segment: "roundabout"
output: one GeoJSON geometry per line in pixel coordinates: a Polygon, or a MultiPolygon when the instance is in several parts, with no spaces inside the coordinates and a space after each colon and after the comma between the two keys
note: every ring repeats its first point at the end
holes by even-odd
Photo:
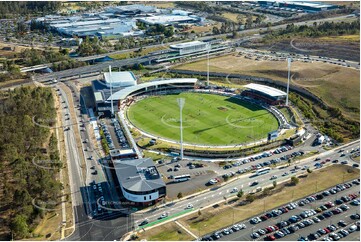
{"type": "Polygon", "coordinates": [[[127,110],[126,115],[131,124],[139,130],[152,136],[177,142],[180,138],[179,123],[179,109],[176,102],[177,98],[185,98],[185,105],[183,111],[183,122],[184,142],[193,145],[228,146],[232,145],[245,144],[261,140],[266,139],[269,132],[279,129],[279,124],[277,118],[267,110],[259,106],[240,99],[235,97],[213,94],[193,92],[182,92],[178,94],[170,94],[158,96],[150,96],[133,103],[127,110]]]}

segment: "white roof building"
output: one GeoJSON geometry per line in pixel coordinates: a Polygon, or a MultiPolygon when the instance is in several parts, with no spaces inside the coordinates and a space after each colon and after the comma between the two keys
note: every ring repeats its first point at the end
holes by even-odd
{"type": "Polygon", "coordinates": [[[111,76],[109,73],[110,72],[106,72],[105,71],[104,76],[105,83],[109,88],[111,84],[112,86],[113,87],[126,87],[133,86],[137,85],[137,81],[136,78],[133,73],[128,71],[123,71],[125,72],[111,72],[111,76]]]}
{"type": "Polygon", "coordinates": [[[252,83],[244,86],[246,88],[254,90],[268,95],[274,97],[286,96],[287,94],[284,92],[280,90],[269,86],[257,84],[252,83]]]}

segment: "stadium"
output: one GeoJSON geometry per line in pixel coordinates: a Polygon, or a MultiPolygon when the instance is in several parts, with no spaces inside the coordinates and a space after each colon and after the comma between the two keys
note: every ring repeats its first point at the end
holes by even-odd
{"type": "Polygon", "coordinates": [[[288,124],[282,113],[272,106],[284,103],[286,93],[277,89],[263,85],[255,84],[245,85],[241,93],[236,93],[223,90],[210,90],[203,86],[194,78],[176,78],[174,79],[160,79],[144,83],[131,85],[123,88],[106,97],[108,103],[112,102],[124,117],[128,124],[132,128],[137,130],[145,137],[170,143],[178,144],[180,139],[180,116],[177,98],[185,98],[185,104],[183,112],[184,145],[216,147],[234,147],[271,141],[269,133],[273,133],[272,139],[276,138],[288,124]]]}

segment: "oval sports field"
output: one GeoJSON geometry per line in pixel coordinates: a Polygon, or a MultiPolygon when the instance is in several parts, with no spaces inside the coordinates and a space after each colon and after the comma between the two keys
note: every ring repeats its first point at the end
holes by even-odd
{"type": "Polygon", "coordinates": [[[177,98],[185,98],[185,105],[183,111],[183,137],[185,143],[204,145],[233,145],[252,142],[267,138],[268,132],[278,129],[278,121],[273,115],[263,108],[235,98],[211,94],[192,93],[182,92],[184,93],[148,97],[135,103],[129,107],[127,115],[132,124],[141,130],[152,135],[176,141],[180,140],[179,117],[179,108],[177,104],[177,98]]]}

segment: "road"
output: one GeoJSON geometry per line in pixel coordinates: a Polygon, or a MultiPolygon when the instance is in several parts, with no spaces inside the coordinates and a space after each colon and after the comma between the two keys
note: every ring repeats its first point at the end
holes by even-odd
{"type": "MultiPolygon", "coordinates": [[[[36,80],[40,82],[49,81],[49,80],[58,79],[85,74],[100,72],[106,68],[110,65],[113,67],[121,67],[129,65],[133,65],[137,63],[145,63],[157,58],[155,57],[151,57],[143,56],[145,57],[132,58],[121,60],[116,60],[102,63],[94,64],[96,65],[87,66],[66,70],[45,74],[36,77],[36,80]]],[[[334,22],[345,20],[346,16],[339,16],[335,17],[317,20],[313,20],[309,22],[305,21],[294,23],[294,25],[313,25],[314,21],[315,22],[335,21],[334,22]]],[[[252,29],[240,31],[240,34],[244,35],[257,34],[268,29],[269,28],[261,28],[257,29],[252,29]]],[[[203,40],[228,36],[230,34],[223,34],[219,35],[215,35],[202,37],[198,38],[198,40],[203,40]]],[[[273,30],[274,30],[288,27],[286,23],[281,25],[274,26],[268,27],[273,30]]],[[[239,40],[233,40],[236,44],[239,40]]]]}
{"type": "MultiPolygon", "coordinates": [[[[241,175],[233,182],[223,186],[213,187],[209,191],[196,195],[192,196],[187,199],[182,200],[178,202],[168,203],[168,204],[146,212],[134,213],[136,225],[138,224],[147,218],[150,221],[156,221],[161,214],[166,213],[170,216],[185,210],[186,207],[189,203],[193,205],[195,211],[199,209],[219,202],[224,201],[224,197],[230,197],[236,195],[229,192],[234,188],[242,189],[246,193],[247,193],[256,188],[249,185],[255,181],[259,181],[257,187],[271,186],[274,181],[269,179],[275,174],[278,178],[276,179],[278,183],[287,180],[289,180],[291,176],[302,173],[299,171],[295,174],[291,174],[291,169],[293,169],[296,164],[302,167],[307,165],[312,169],[314,169],[315,157],[310,157],[298,162],[292,166],[281,169],[277,168],[272,169],[269,174],[254,177],[250,177],[250,174],[241,175]],[[286,171],[289,175],[282,176],[286,171]]],[[[336,152],[339,148],[335,150],[326,151],[316,156],[322,159],[330,158],[331,160],[340,159],[340,153],[336,152]]],[[[349,164],[355,163],[347,155],[340,160],[348,160],[349,164]]],[[[356,143],[351,145],[346,149],[356,148],[360,144],[356,143]]]]}
{"type": "MultiPolygon", "coordinates": [[[[94,217],[94,210],[97,210],[97,201],[92,191],[92,187],[89,186],[90,181],[94,180],[103,187],[104,195],[110,201],[117,201],[116,195],[109,191],[106,180],[101,167],[95,160],[89,161],[86,170],[86,179],[84,182],[77,146],[74,130],[74,125],[80,125],[77,117],[77,122],[73,123],[69,118],[69,108],[74,108],[69,100],[72,97],[67,96],[65,91],[59,85],[58,87],[61,99],[64,103],[62,104],[63,112],[63,120],[64,128],[70,127],[70,130],[65,131],[65,140],[67,159],[69,170],[69,176],[71,188],[71,195],[74,209],[75,231],[65,240],[83,240],[87,241],[114,240],[119,238],[131,229],[132,217],[125,213],[118,211],[110,213],[98,213],[94,217]],[[90,166],[95,165],[99,175],[95,176],[90,174],[90,166]]],[[[86,131],[81,131],[81,135],[83,140],[89,137],[86,131]]],[[[93,149],[93,152],[84,152],[85,156],[94,155],[95,158],[97,154],[93,149]]],[[[75,114],[80,115],[79,110],[75,114]]],[[[76,96],[77,101],[80,96],[76,96]]]]}

